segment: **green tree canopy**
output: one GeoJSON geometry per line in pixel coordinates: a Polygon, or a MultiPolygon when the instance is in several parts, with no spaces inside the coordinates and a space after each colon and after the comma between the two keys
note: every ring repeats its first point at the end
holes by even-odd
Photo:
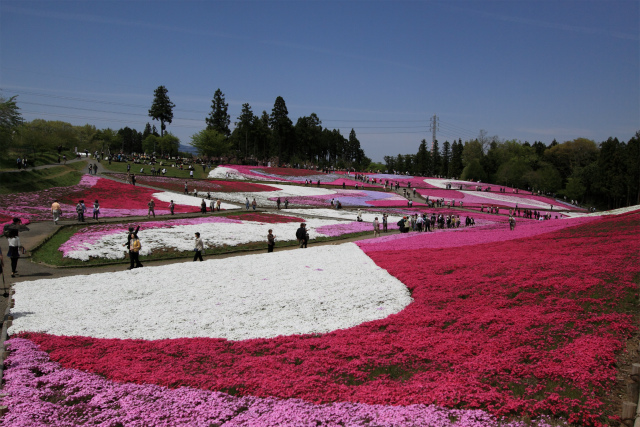
{"type": "Polygon", "coordinates": [[[195,147],[200,155],[210,157],[218,157],[226,155],[232,150],[232,145],[228,138],[223,134],[213,129],[205,129],[191,136],[191,145],[195,147]]]}
{"type": "Polygon", "coordinates": [[[462,172],[461,179],[465,180],[480,181],[486,181],[487,177],[485,172],[481,164],[479,159],[474,159],[464,168],[462,172]]]}

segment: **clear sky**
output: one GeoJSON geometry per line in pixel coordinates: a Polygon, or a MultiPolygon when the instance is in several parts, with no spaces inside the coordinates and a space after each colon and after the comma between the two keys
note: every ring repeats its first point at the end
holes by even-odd
{"type": "Polygon", "coordinates": [[[6,98],[16,94],[25,120],[39,118],[118,129],[127,126],[143,131],[155,87],[164,85],[176,106],[169,130],[185,143],[204,126],[217,87],[226,95],[233,126],[244,102],[250,104],[255,115],[271,111],[276,97],[283,96],[292,121],[315,112],[326,128],[339,129],[345,137],[353,127],[367,155],[378,162],[386,155],[415,153],[422,138],[431,141],[430,117],[438,116],[437,140],[472,139],[483,129],[501,138],[550,143],[554,138],[561,142],[583,136],[600,142],[611,136],[627,141],[640,129],[640,4],[638,0],[382,1],[141,1],[55,1],[1,0],[0,5],[0,93],[6,98]]]}

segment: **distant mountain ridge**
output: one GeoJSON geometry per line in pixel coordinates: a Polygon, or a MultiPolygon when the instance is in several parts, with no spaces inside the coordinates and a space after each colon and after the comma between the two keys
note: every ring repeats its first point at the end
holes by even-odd
{"type": "Polygon", "coordinates": [[[197,154],[197,149],[194,147],[190,145],[185,145],[180,143],[179,146],[178,150],[181,152],[184,152],[192,154],[197,154]]]}

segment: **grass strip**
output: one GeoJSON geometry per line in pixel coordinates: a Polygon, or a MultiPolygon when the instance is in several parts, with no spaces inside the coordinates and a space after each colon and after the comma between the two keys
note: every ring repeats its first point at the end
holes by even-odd
{"type": "Polygon", "coordinates": [[[0,172],[0,194],[5,194],[38,191],[54,187],[63,187],[75,185],[80,182],[86,162],[76,162],[63,165],[37,170],[23,170],[19,172],[0,172]]]}
{"type": "MultiPolygon", "coordinates": [[[[138,164],[131,162],[116,162],[112,161],[110,165],[107,160],[101,160],[101,166],[108,171],[127,174],[127,165],[128,163],[131,167],[130,173],[138,175],[150,175],[152,166],[147,164],[138,164]],[[144,173],[140,173],[140,169],[144,169],[144,173]]],[[[191,179],[188,169],[179,170],[179,168],[171,167],[171,164],[165,164],[161,166],[157,163],[153,166],[157,170],[166,169],[165,177],[170,177],[183,179],[187,180],[191,179]]],[[[203,172],[201,164],[194,164],[194,179],[207,179],[210,170],[203,172]]]]}

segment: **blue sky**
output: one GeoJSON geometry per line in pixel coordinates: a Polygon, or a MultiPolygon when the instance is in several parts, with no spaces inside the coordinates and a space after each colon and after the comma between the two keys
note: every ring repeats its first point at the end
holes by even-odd
{"type": "Polygon", "coordinates": [[[187,144],[191,135],[204,128],[214,92],[219,87],[226,96],[233,125],[244,103],[249,103],[255,115],[271,111],[276,97],[283,96],[292,122],[316,112],[325,128],[338,129],[346,136],[353,127],[367,155],[378,162],[386,155],[415,153],[422,138],[431,141],[430,120],[434,114],[439,118],[438,141],[475,138],[482,129],[503,139],[550,142],[585,137],[600,142],[611,136],[627,141],[640,127],[640,3],[636,0],[612,1],[484,1],[141,1],[1,1],[0,6],[0,90],[5,98],[16,94],[25,119],[43,118],[117,129],[127,126],[143,131],[155,87],[164,85],[176,106],[169,130],[187,144]]]}

